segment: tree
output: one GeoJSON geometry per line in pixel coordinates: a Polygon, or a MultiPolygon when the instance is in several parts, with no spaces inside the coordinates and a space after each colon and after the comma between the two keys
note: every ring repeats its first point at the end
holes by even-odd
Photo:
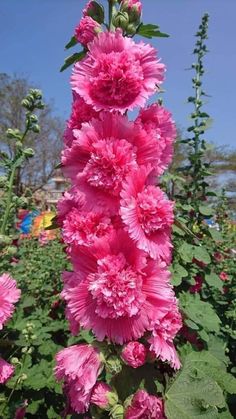
{"type": "MultiPolygon", "coordinates": [[[[63,122],[60,118],[53,115],[53,109],[51,104],[46,104],[45,109],[39,113],[39,124],[41,128],[39,134],[31,132],[25,141],[25,146],[35,149],[35,157],[25,163],[23,167],[19,168],[17,172],[16,187],[16,192],[19,196],[27,187],[34,191],[44,186],[53,175],[55,167],[58,163],[60,159],[60,154],[62,146],[63,122]]],[[[6,74],[0,73],[0,133],[1,143],[0,150],[8,152],[12,156],[15,150],[15,142],[6,136],[6,130],[11,127],[21,130],[24,128],[25,116],[21,104],[22,99],[25,97],[30,87],[32,87],[26,79],[15,76],[12,77],[6,74]]]]}

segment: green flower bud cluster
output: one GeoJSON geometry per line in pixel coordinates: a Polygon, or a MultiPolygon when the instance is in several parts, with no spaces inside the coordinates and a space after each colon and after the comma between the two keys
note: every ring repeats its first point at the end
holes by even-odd
{"type": "Polygon", "coordinates": [[[133,6],[131,9],[128,5],[128,1],[122,1],[121,4],[120,9],[114,16],[112,22],[115,28],[121,28],[125,33],[126,34],[132,36],[137,32],[138,27],[140,24],[140,20],[141,16],[140,12],[136,6],[133,6]]]}

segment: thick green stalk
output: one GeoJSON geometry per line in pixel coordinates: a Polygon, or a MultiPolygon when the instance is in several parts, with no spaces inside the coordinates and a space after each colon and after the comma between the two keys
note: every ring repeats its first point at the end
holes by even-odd
{"type": "Polygon", "coordinates": [[[116,0],[108,0],[109,6],[109,31],[114,31],[115,28],[114,27],[113,22],[112,24],[113,16],[114,16],[116,12],[116,8],[115,6],[116,0]]]}
{"type": "Polygon", "coordinates": [[[12,197],[12,193],[13,189],[14,181],[16,171],[16,167],[14,164],[13,166],[9,181],[9,185],[7,197],[6,207],[5,211],[1,228],[1,234],[4,235],[5,235],[6,229],[7,224],[10,211],[12,197]]]}

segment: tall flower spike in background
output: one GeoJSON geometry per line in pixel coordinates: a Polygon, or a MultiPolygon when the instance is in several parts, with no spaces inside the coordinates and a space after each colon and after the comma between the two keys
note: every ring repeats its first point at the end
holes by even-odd
{"type": "Polygon", "coordinates": [[[131,38],[136,32],[147,37],[160,36],[158,26],[141,24],[142,3],[135,0],[109,0],[109,22],[104,22],[104,8],[95,1],[90,1],[85,7],[82,20],[76,28],[75,33],[66,49],[81,42],[84,50],[68,59],[62,69],[74,63],[71,80],[73,97],[72,112],[64,134],[65,147],[62,153],[62,165],[65,176],[71,180],[71,188],[58,204],[58,219],[62,228],[62,236],[67,246],[67,252],[73,266],[73,273],[65,272],[62,296],[66,303],[66,317],[75,336],[83,329],[89,331],[90,346],[78,344],[63,350],[57,354],[55,371],[57,379],[64,379],[64,387],[69,408],[79,413],[90,411],[97,418],[101,417],[101,409],[108,410],[111,418],[133,417],[164,418],[163,400],[141,389],[130,386],[124,398],[123,390],[115,380],[121,374],[151,367],[148,363],[156,361],[159,366],[166,362],[175,369],[180,368],[180,363],[173,341],[182,324],[177,302],[170,281],[168,266],[171,261],[171,227],[173,223],[173,204],[157,185],[158,179],[171,161],[176,131],[171,115],[163,106],[156,104],[144,108],[150,96],[156,92],[164,79],[165,66],[157,56],[157,52],[151,45],[142,42],[136,43],[131,38]],[[130,121],[126,113],[138,107],[142,107],[135,121],[130,121]],[[100,390],[103,402],[97,403],[100,390]],[[97,362],[91,361],[91,355],[97,362]]]}

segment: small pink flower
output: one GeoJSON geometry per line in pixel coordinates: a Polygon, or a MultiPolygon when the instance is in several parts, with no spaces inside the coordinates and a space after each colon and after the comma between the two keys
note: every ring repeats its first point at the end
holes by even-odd
{"type": "Polygon", "coordinates": [[[155,49],[149,45],[142,42],[137,44],[131,39],[127,37],[123,37],[121,29],[114,32],[104,32],[99,34],[95,38],[93,42],[88,44],[89,51],[83,60],[75,64],[71,79],[72,89],[84,98],[87,103],[93,106],[95,110],[99,111],[103,109],[111,111],[117,110],[123,113],[128,109],[131,110],[138,106],[143,106],[148,98],[156,89],[156,85],[160,85],[163,81],[164,77],[165,66],[158,61],[155,49]]]}
{"type": "Polygon", "coordinates": [[[215,252],[213,255],[214,259],[218,262],[221,262],[224,258],[223,254],[219,252],[215,252]]]}
{"type": "Polygon", "coordinates": [[[150,170],[143,167],[131,172],[123,184],[123,188],[121,192],[121,206],[120,211],[122,219],[130,236],[137,244],[138,248],[145,251],[154,259],[160,259],[169,263],[171,258],[171,249],[172,247],[170,238],[171,232],[171,226],[174,222],[173,203],[165,195],[160,188],[149,184],[148,177],[150,170]]]}
{"type": "Polygon", "coordinates": [[[181,365],[175,348],[173,342],[173,340],[177,333],[182,327],[182,320],[176,304],[173,304],[172,309],[168,312],[166,316],[159,321],[155,323],[152,333],[152,336],[149,340],[150,346],[150,350],[154,352],[156,356],[160,358],[163,362],[167,360],[174,369],[179,369],[181,365]]]}
{"type": "Polygon", "coordinates": [[[89,16],[84,16],[81,20],[79,24],[75,29],[75,36],[78,42],[80,42],[83,46],[87,47],[88,43],[92,42],[97,35],[101,30],[101,25],[89,16]]]}
{"type": "Polygon", "coordinates": [[[226,281],[230,278],[228,278],[228,274],[226,272],[222,271],[219,276],[219,277],[222,281],[226,281]]]}
{"type": "Polygon", "coordinates": [[[0,384],[4,384],[6,381],[10,379],[14,372],[14,367],[10,364],[1,358],[0,359],[0,384]]]}
{"type": "Polygon", "coordinates": [[[134,368],[140,367],[141,366],[145,364],[147,354],[147,350],[143,344],[136,341],[132,341],[134,342],[129,342],[123,349],[121,355],[121,356],[125,363],[129,365],[134,368]]]}
{"type": "Polygon", "coordinates": [[[8,274],[5,273],[0,276],[0,330],[2,329],[4,324],[10,319],[15,309],[14,304],[20,299],[21,291],[17,288],[17,284],[15,280],[11,278],[12,277],[8,274]]]}
{"type": "Polygon", "coordinates": [[[159,157],[159,161],[156,170],[157,175],[161,175],[171,162],[173,155],[173,150],[174,142],[176,138],[177,134],[176,127],[172,117],[171,113],[162,106],[158,104],[153,104],[146,108],[141,110],[135,122],[139,124],[146,130],[147,134],[155,136],[158,149],[159,157]]]}
{"type": "Polygon", "coordinates": [[[79,345],[75,345],[62,350],[56,355],[56,361],[55,374],[58,381],[64,379],[66,393],[69,399],[71,407],[78,413],[83,413],[87,411],[89,407],[92,391],[103,366],[101,360],[99,350],[90,345],[83,344],[79,345]]]}
{"type": "Polygon", "coordinates": [[[189,289],[190,293],[199,293],[202,288],[203,283],[203,279],[201,275],[196,275],[194,279],[195,280],[195,284],[190,287],[189,289]]]}
{"type": "Polygon", "coordinates": [[[26,409],[28,405],[28,401],[26,400],[25,399],[23,406],[17,408],[17,410],[16,410],[14,419],[24,419],[26,411],[26,409]]]}
{"type": "Polygon", "coordinates": [[[76,129],[81,129],[83,123],[88,122],[93,118],[97,118],[99,114],[99,113],[94,110],[91,105],[88,105],[83,99],[83,98],[78,95],[74,92],[73,95],[72,111],[71,112],[70,118],[67,122],[66,131],[65,129],[64,136],[64,141],[66,145],[66,146],[70,147],[71,146],[74,139],[73,130],[76,129]]]}
{"type": "Polygon", "coordinates": [[[93,389],[91,397],[91,403],[92,403],[96,405],[102,409],[108,409],[118,401],[118,398],[116,394],[115,394],[110,386],[103,382],[97,382],[93,388],[93,389]]]}
{"type": "Polygon", "coordinates": [[[138,390],[132,399],[131,404],[127,409],[125,413],[125,419],[136,419],[140,418],[140,419],[144,418],[151,419],[165,419],[163,401],[159,398],[155,396],[150,395],[144,390],[138,390]]]}

